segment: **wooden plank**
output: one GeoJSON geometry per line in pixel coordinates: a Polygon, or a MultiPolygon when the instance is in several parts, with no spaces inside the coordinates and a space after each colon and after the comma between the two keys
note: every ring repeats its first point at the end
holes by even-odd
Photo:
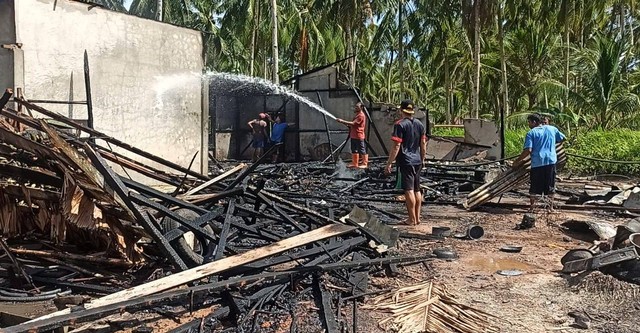
{"type": "Polygon", "coordinates": [[[219,236],[219,240],[215,251],[214,260],[218,260],[222,258],[226,244],[232,219],[234,218],[233,214],[235,213],[235,198],[232,198],[229,203],[227,207],[226,216],[223,225],[222,230],[219,236]]]}
{"type": "Polygon", "coordinates": [[[244,163],[240,163],[240,164],[218,176],[186,192],[184,195],[185,196],[191,195],[196,193],[222,180],[239,171],[245,167],[247,165],[244,163]]]}
{"type": "Polygon", "coordinates": [[[316,273],[313,279],[313,286],[314,292],[316,296],[314,298],[321,311],[321,315],[324,328],[326,333],[339,333],[338,323],[333,310],[331,306],[331,296],[330,292],[323,288],[321,284],[320,279],[316,273]]]}
{"type": "MultiPolygon", "coordinates": [[[[151,295],[177,287],[224,271],[233,268],[246,264],[304,245],[320,240],[340,235],[354,231],[354,227],[338,224],[333,224],[302,234],[259,248],[180,272],[168,276],[160,279],[100,298],[85,304],[85,309],[90,309],[108,305],[126,300],[130,300],[151,295]]],[[[51,314],[36,318],[28,323],[33,323],[58,316],[66,315],[70,313],[70,309],[65,309],[51,314]]]]}
{"type": "Polygon", "coordinates": [[[167,184],[172,185],[177,187],[180,183],[173,174],[171,175],[160,170],[156,169],[117,153],[98,146],[96,148],[104,158],[121,166],[139,173],[152,179],[160,181],[167,184]]]}

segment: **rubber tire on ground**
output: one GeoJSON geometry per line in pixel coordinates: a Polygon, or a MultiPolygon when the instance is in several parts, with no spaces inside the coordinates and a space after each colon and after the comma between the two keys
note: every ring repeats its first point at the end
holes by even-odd
{"type": "MultiPolygon", "coordinates": [[[[207,244],[211,241],[195,234],[193,239],[197,239],[200,243],[200,249],[194,250],[189,244],[183,235],[170,243],[179,256],[181,257],[187,266],[192,267],[198,266],[202,264],[204,260],[203,255],[207,248],[207,244]]],[[[181,224],[169,217],[166,216],[162,218],[160,223],[163,234],[165,234],[170,231],[181,227],[181,224]]],[[[200,216],[196,213],[188,209],[180,209],[174,212],[187,220],[194,220],[200,216]]],[[[213,236],[215,235],[214,231],[210,225],[206,225],[201,229],[208,235],[213,236]]]]}
{"type": "Polygon", "coordinates": [[[586,249],[576,249],[572,250],[569,250],[561,259],[561,264],[565,265],[565,263],[577,260],[588,259],[593,257],[594,255],[590,250],[586,249]]]}

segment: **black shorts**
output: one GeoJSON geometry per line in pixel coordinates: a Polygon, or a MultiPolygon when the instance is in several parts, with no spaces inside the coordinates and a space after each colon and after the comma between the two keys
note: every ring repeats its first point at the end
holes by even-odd
{"type": "Polygon", "coordinates": [[[530,186],[529,193],[538,195],[545,194],[550,194],[555,193],[555,186],[556,168],[555,164],[539,167],[531,168],[530,175],[530,186]]]}
{"type": "Polygon", "coordinates": [[[423,165],[410,165],[408,166],[399,166],[399,170],[401,174],[401,186],[404,191],[420,191],[420,173],[423,165]]]}
{"type": "Polygon", "coordinates": [[[363,140],[354,139],[350,139],[351,145],[351,152],[354,154],[362,154],[362,155],[366,154],[366,148],[365,141],[363,140]]]}
{"type": "Polygon", "coordinates": [[[277,154],[281,157],[284,156],[284,144],[282,144],[279,142],[272,141],[269,146],[269,148],[270,148],[278,144],[280,144],[273,153],[276,154],[277,154]]]}

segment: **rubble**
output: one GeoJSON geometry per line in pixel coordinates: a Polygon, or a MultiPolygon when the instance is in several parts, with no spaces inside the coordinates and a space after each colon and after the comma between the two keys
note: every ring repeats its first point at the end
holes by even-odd
{"type": "Polygon", "coordinates": [[[321,302],[326,330],[335,330],[338,324],[336,298],[368,293],[366,285],[354,282],[366,280],[370,270],[392,265],[418,263],[429,260],[432,255],[396,256],[383,249],[396,241],[398,234],[364,211],[365,221],[346,214],[352,205],[340,199],[356,190],[368,189],[373,196],[389,192],[368,186],[375,180],[367,176],[331,193],[334,199],[323,197],[317,200],[299,189],[315,182],[326,182],[330,169],[320,165],[307,165],[309,178],[296,178],[294,171],[283,166],[263,166],[260,161],[249,166],[239,163],[210,178],[181,167],[21,99],[16,99],[17,104],[57,121],[46,121],[7,108],[2,113],[19,127],[2,120],[0,129],[4,204],[0,229],[9,242],[1,244],[11,266],[0,265],[0,291],[10,285],[27,290],[9,300],[55,299],[60,311],[6,329],[2,332],[36,332],[89,322],[124,310],[132,313],[164,306],[196,308],[218,304],[205,322],[184,324],[173,331],[187,331],[196,324],[211,332],[215,319],[230,318],[233,326],[248,327],[258,324],[259,312],[275,306],[289,314],[295,306],[295,299],[313,291],[321,302]],[[129,178],[119,176],[111,169],[115,166],[132,170],[155,181],[176,187],[172,196],[129,178]],[[89,139],[60,127],[60,122],[96,139],[89,139]],[[141,162],[146,159],[162,166],[164,171],[141,162]],[[136,159],[112,150],[111,146],[135,155],[136,159]],[[93,295],[90,300],[85,296],[69,298],[70,293],[93,295]],[[344,292],[338,293],[327,291],[340,285],[344,292]],[[301,284],[314,287],[300,289],[301,284]]]}
{"type": "MultiPolygon", "coordinates": [[[[402,201],[396,180],[383,174],[382,158],[372,158],[368,170],[347,170],[343,161],[287,164],[266,164],[269,152],[254,164],[219,160],[206,176],[134,147],[18,97],[15,103],[40,115],[36,117],[5,107],[0,125],[0,233],[0,301],[15,302],[52,301],[58,311],[3,329],[2,332],[39,332],[69,326],[79,331],[113,330],[136,326],[138,331],[153,330],[152,320],[143,321],[137,316],[127,319],[117,314],[152,314],[175,322],[170,332],[245,330],[288,328],[310,321],[328,332],[343,331],[348,324],[358,327],[357,309],[368,296],[379,295],[381,305],[390,289],[373,283],[375,276],[397,277],[402,274],[399,267],[428,262],[437,257],[452,261],[464,256],[453,248],[439,244],[448,237],[483,240],[484,228],[476,221],[441,234],[393,228],[402,213],[389,207],[401,207],[402,201]],[[399,255],[398,243],[420,241],[427,244],[428,250],[399,255]],[[317,318],[299,314],[301,303],[317,310],[317,318]],[[184,322],[182,314],[204,311],[199,317],[184,322]],[[114,170],[135,171],[136,178],[120,176],[114,170]],[[142,184],[145,177],[170,191],[142,184]]],[[[422,181],[426,203],[447,206],[458,206],[465,195],[467,209],[482,207],[521,208],[527,205],[488,201],[513,191],[528,178],[526,167],[511,169],[494,161],[455,161],[428,161],[422,181]]],[[[429,324],[443,329],[494,330],[488,315],[456,302],[444,287],[426,282],[439,296],[420,293],[418,301],[432,303],[406,315],[427,317],[429,324]],[[438,317],[437,307],[455,307],[460,314],[468,313],[473,323],[438,317]]],[[[628,239],[635,227],[629,223],[612,237],[609,231],[587,258],[581,269],[606,269],[593,263],[599,255],[629,253],[629,260],[608,263],[607,268],[633,261],[628,239]]],[[[594,209],[633,213],[634,206],[623,202],[598,206],[569,199],[558,207],[572,209],[594,209]]],[[[592,195],[611,196],[624,192],[633,199],[633,187],[612,193],[613,186],[607,192],[586,188],[592,195]]],[[[540,216],[526,215],[525,230],[540,216]]],[[[586,223],[599,230],[597,220],[586,223]]]]}

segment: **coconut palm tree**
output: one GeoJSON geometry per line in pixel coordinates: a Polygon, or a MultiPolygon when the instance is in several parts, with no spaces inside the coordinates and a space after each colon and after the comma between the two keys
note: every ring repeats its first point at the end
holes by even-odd
{"type": "Polygon", "coordinates": [[[583,79],[581,90],[575,92],[576,102],[584,109],[590,111],[590,115],[597,121],[593,125],[602,128],[607,128],[613,125],[618,125],[640,108],[640,97],[630,89],[630,82],[621,74],[626,48],[624,40],[617,40],[609,36],[598,34],[592,39],[591,48],[583,49],[577,56],[577,68],[583,73],[588,73],[583,79]]]}

